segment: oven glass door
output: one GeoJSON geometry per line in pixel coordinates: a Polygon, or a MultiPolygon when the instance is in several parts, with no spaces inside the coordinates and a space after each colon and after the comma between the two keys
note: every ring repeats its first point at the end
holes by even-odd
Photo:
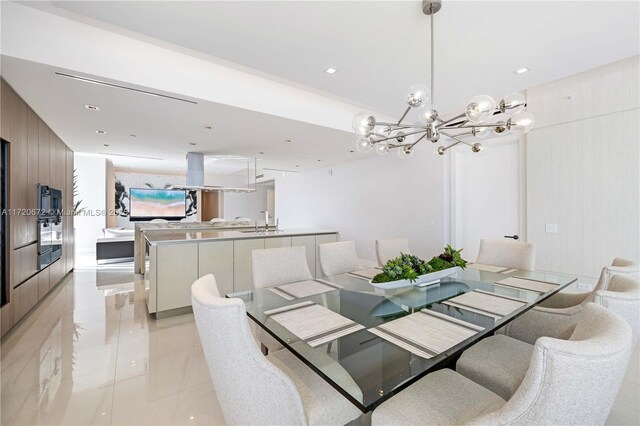
{"type": "Polygon", "coordinates": [[[51,263],[52,243],[52,227],[48,220],[45,219],[38,222],[39,233],[38,238],[38,250],[39,266],[41,270],[51,263]]]}
{"type": "Polygon", "coordinates": [[[54,223],[50,223],[51,237],[50,243],[51,245],[51,262],[52,262],[60,258],[62,253],[62,223],[59,217],[54,220],[54,223]]]}

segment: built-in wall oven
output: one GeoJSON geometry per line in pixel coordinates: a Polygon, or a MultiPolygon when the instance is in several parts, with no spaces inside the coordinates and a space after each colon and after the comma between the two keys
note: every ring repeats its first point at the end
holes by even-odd
{"type": "Polygon", "coordinates": [[[62,251],[62,240],[63,236],[62,229],[62,193],[59,189],[52,188],[46,185],[38,184],[38,261],[39,269],[43,269],[61,257],[62,251]]]}

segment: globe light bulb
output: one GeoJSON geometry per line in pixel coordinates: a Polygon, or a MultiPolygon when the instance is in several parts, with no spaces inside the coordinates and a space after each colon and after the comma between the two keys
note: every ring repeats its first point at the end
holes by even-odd
{"type": "Polygon", "coordinates": [[[444,146],[439,146],[436,151],[439,155],[443,156],[445,154],[446,150],[444,146]]]}
{"type": "Polygon", "coordinates": [[[358,135],[363,136],[368,136],[373,130],[376,124],[376,119],[372,112],[364,111],[355,115],[353,119],[352,124],[354,130],[358,135]]]}
{"type": "Polygon", "coordinates": [[[384,137],[388,137],[391,132],[391,128],[388,126],[376,126],[371,133],[377,136],[384,137]]]}
{"type": "Polygon", "coordinates": [[[517,93],[513,93],[508,95],[507,95],[500,101],[499,106],[500,111],[508,115],[512,115],[517,113],[523,110],[525,106],[526,102],[524,95],[517,93]]]}
{"type": "Polygon", "coordinates": [[[375,150],[378,155],[387,155],[390,150],[389,146],[387,142],[381,142],[375,145],[375,150]]]}
{"type": "Polygon", "coordinates": [[[357,138],[356,143],[356,148],[358,152],[362,153],[366,153],[371,152],[373,148],[373,144],[371,142],[369,138],[357,138]]]}
{"type": "Polygon", "coordinates": [[[413,149],[410,145],[406,145],[402,147],[397,149],[397,154],[400,159],[404,159],[408,158],[412,155],[413,151],[413,149]]]}
{"type": "Polygon", "coordinates": [[[415,84],[409,87],[409,91],[407,95],[407,102],[410,107],[415,108],[420,106],[429,101],[429,92],[427,86],[423,84],[415,84]]]}
{"type": "Polygon", "coordinates": [[[534,115],[526,111],[522,111],[513,115],[508,121],[508,126],[511,133],[517,135],[521,135],[528,132],[533,126],[535,122],[534,115]]]}
{"type": "Polygon", "coordinates": [[[433,105],[429,102],[425,102],[416,109],[417,116],[421,124],[428,125],[432,123],[437,117],[437,112],[433,109],[433,105]]]}
{"type": "Polygon", "coordinates": [[[479,143],[474,143],[471,148],[472,150],[472,152],[477,153],[481,152],[483,150],[483,146],[479,143]]]}
{"type": "Polygon", "coordinates": [[[479,139],[483,139],[488,136],[491,132],[492,128],[488,127],[478,127],[473,129],[473,135],[474,137],[479,139]]]}
{"type": "Polygon", "coordinates": [[[495,100],[491,97],[487,95],[480,95],[472,98],[467,105],[465,112],[466,117],[473,122],[480,122],[492,116],[496,106],[495,100]]]}

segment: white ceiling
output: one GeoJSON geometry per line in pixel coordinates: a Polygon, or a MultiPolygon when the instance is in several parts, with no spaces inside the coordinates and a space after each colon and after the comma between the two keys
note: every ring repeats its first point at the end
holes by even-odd
{"type": "MultiPolygon", "coordinates": [[[[421,13],[421,1],[77,1],[53,1],[55,7],[141,34],[242,65],[367,105],[377,111],[398,116],[404,107],[404,95],[410,84],[429,81],[428,56],[429,29],[428,18],[421,13]],[[331,76],[322,71],[329,66],[339,70],[331,76]]],[[[444,0],[442,10],[435,15],[436,108],[443,113],[461,109],[468,99],[477,94],[505,95],[635,55],[640,52],[640,1],[450,1],[444,0]],[[518,76],[513,71],[524,66],[531,68],[531,73],[518,76]]]]}
{"type": "MultiPolygon", "coordinates": [[[[210,1],[206,2],[148,1],[119,2],[96,1],[27,2],[27,5],[144,41],[228,64],[295,85],[338,98],[398,117],[403,110],[405,89],[414,82],[428,82],[428,20],[420,11],[420,1],[322,1],[278,2],[210,1]],[[339,69],[333,76],[322,72],[329,66],[339,69]]],[[[60,68],[2,56],[2,75],[74,150],[95,153],[105,152],[163,158],[159,160],[113,157],[116,166],[169,171],[184,170],[184,155],[188,150],[262,158],[260,167],[301,170],[362,158],[353,152],[353,135],[347,132],[203,100],[193,105],[65,79],[54,75],[60,68]],[[101,112],[86,111],[83,104],[99,104],[101,112]],[[96,135],[95,129],[107,130],[107,135],[96,135]],[[213,123],[212,132],[201,126],[213,123]]],[[[436,107],[442,114],[460,110],[471,96],[484,93],[496,96],[529,88],[640,53],[640,2],[544,1],[460,2],[447,0],[435,18],[436,44],[436,107]],[[517,76],[512,71],[525,65],[531,72],[517,76]]],[[[91,49],[91,40],[86,40],[87,49],[91,49]]]]}
{"type": "Polygon", "coordinates": [[[258,167],[302,171],[328,164],[335,164],[353,159],[354,137],[351,133],[197,99],[197,105],[84,82],[58,76],[54,73],[69,71],[2,55],[2,75],[37,113],[45,117],[47,122],[63,140],[68,141],[74,151],[98,154],[121,154],[111,157],[116,167],[175,172],[186,170],[185,152],[196,151],[208,154],[245,156],[259,158],[258,167]],[[100,106],[100,111],[86,110],[85,104],[100,106]],[[119,156],[124,155],[158,158],[159,160],[119,156]],[[213,130],[207,130],[202,126],[213,124],[213,130]],[[97,134],[95,130],[105,130],[106,134],[97,134]]]}

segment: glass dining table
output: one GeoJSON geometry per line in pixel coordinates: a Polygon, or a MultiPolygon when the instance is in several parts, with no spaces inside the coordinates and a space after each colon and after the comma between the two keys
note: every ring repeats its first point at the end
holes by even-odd
{"type": "Polygon", "coordinates": [[[470,265],[465,269],[426,287],[413,286],[392,290],[382,290],[370,284],[368,274],[348,273],[274,287],[228,294],[244,301],[248,316],[362,411],[366,413],[432,371],[447,367],[454,368],[454,363],[463,351],[575,281],[574,277],[539,271],[509,270],[498,272],[475,269],[470,265]]]}

